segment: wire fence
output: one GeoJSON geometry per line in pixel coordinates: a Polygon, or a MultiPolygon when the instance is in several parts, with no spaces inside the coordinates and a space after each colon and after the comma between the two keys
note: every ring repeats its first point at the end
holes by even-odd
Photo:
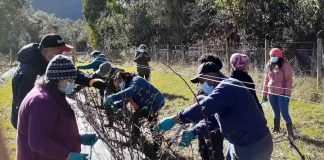
{"type": "MultiPolygon", "coordinates": [[[[266,64],[266,59],[269,59],[269,55],[265,51],[273,47],[277,47],[281,49],[284,53],[285,57],[291,64],[294,70],[294,73],[300,75],[316,76],[316,71],[317,67],[316,63],[317,59],[317,53],[316,42],[290,42],[275,44],[270,44],[270,48],[266,48],[264,42],[252,42],[250,43],[228,44],[224,43],[214,44],[205,44],[183,45],[157,45],[149,47],[149,52],[153,60],[173,65],[175,64],[180,65],[196,65],[198,60],[201,55],[205,54],[209,54],[217,56],[221,59],[224,64],[224,68],[228,70],[230,69],[229,61],[230,55],[237,52],[245,54],[249,56],[250,60],[250,64],[252,68],[261,71],[265,68],[266,64]]],[[[130,58],[134,57],[135,48],[125,51],[125,57],[130,58]]]]}

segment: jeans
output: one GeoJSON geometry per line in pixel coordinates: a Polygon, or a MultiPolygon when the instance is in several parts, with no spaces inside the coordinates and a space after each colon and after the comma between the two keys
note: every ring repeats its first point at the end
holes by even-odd
{"type": "Polygon", "coordinates": [[[246,146],[237,146],[230,143],[229,143],[227,147],[227,151],[226,160],[270,160],[273,149],[273,143],[272,138],[270,133],[267,134],[267,135],[258,142],[257,142],[254,144],[246,146]]]}
{"type": "Polygon", "coordinates": [[[286,124],[290,124],[292,123],[291,118],[289,114],[289,99],[290,98],[276,95],[273,95],[269,94],[269,101],[271,105],[273,110],[274,120],[279,120],[280,118],[280,112],[282,116],[286,123],[286,124]]]}

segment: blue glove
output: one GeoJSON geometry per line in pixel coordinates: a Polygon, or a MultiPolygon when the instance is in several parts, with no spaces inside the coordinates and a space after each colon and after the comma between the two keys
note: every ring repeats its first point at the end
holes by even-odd
{"type": "Polygon", "coordinates": [[[97,134],[84,134],[80,136],[80,138],[81,144],[86,145],[92,146],[97,142],[98,138],[96,135],[97,134]]]}
{"type": "Polygon", "coordinates": [[[194,136],[193,132],[189,130],[190,131],[184,130],[182,130],[180,134],[181,136],[181,140],[179,144],[179,146],[184,147],[188,146],[194,138],[194,136]]]}
{"type": "Polygon", "coordinates": [[[106,100],[104,101],[106,105],[112,105],[114,101],[113,102],[112,96],[108,96],[104,99],[106,100]]]}
{"type": "Polygon", "coordinates": [[[73,152],[71,152],[68,157],[67,160],[87,160],[88,154],[73,152]]]}
{"type": "Polygon", "coordinates": [[[169,117],[165,118],[159,122],[160,123],[156,125],[153,129],[154,132],[167,131],[171,129],[175,124],[172,118],[173,117],[169,117]]]}
{"type": "Polygon", "coordinates": [[[263,96],[261,103],[262,104],[268,102],[268,98],[265,96],[263,96]]]}

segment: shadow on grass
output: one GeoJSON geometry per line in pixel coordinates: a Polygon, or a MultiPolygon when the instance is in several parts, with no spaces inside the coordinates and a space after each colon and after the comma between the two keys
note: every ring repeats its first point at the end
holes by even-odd
{"type": "Polygon", "coordinates": [[[324,147],[324,141],[322,141],[310,138],[304,135],[296,135],[296,138],[308,144],[310,144],[314,145],[318,147],[324,147]]]}
{"type": "Polygon", "coordinates": [[[163,93],[163,95],[166,99],[170,100],[174,100],[179,98],[183,100],[188,101],[189,99],[185,97],[177,95],[165,93],[163,93]]]}

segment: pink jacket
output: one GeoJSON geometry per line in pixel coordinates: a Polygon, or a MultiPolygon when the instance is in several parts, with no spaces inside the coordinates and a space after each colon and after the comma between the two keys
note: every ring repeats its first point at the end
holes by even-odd
{"type": "Polygon", "coordinates": [[[278,71],[266,71],[264,75],[264,83],[263,96],[267,96],[268,93],[278,94],[282,95],[283,94],[290,96],[292,91],[292,81],[293,83],[292,76],[292,68],[289,62],[287,61],[285,61],[282,66],[282,68],[278,71]]]}

